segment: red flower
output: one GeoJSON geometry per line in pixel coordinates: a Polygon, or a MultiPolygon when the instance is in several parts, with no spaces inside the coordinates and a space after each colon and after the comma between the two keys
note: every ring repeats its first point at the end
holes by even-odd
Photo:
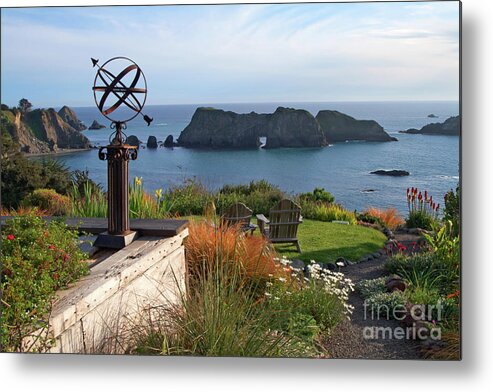
{"type": "Polygon", "coordinates": [[[10,233],[7,237],[7,239],[11,241],[15,239],[15,236],[11,234],[10,233]]]}
{"type": "Polygon", "coordinates": [[[56,247],[52,245],[49,245],[49,249],[52,250],[56,249],[56,247]]]}
{"type": "Polygon", "coordinates": [[[447,298],[459,297],[460,295],[460,291],[458,290],[459,291],[455,291],[455,292],[448,295],[447,294],[447,298]]]}
{"type": "Polygon", "coordinates": [[[440,204],[438,204],[436,208],[437,212],[440,206],[440,204]]]}
{"type": "Polygon", "coordinates": [[[67,261],[71,258],[70,257],[67,253],[64,255],[64,260],[67,261]]]}

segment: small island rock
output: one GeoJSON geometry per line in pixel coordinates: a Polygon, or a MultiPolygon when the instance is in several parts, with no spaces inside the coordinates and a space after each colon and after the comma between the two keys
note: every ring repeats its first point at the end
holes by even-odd
{"type": "Polygon", "coordinates": [[[148,139],[147,144],[147,148],[154,149],[158,148],[157,139],[155,136],[149,136],[148,139]]]}
{"type": "Polygon", "coordinates": [[[426,117],[431,118],[438,118],[438,116],[434,114],[430,114],[426,117]]]}
{"type": "Polygon", "coordinates": [[[129,135],[126,140],[126,144],[136,147],[139,147],[141,142],[140,141],[135,135],[129,135]]]}
{"type": "Polygon", "coordinates": [[[106,128],[106,126],[98,123],[95,119],[88,129],[91,130],[96,130],[104,128],[106,128]]]}
{"type": "Polygon", "coordinates": [[[393,169],[395,170],[377,170],[370,173],[371,174],[382,175],[399,177],[400,176],[408,176],[410,173],[408,171],[402,170],[397,170],[393,169]]]}
{"type": "Polygon", "coordinates": [[[163,145],[167,148],[170,148],[174,146],[174,142],[173,135],[168,135],[165,140],[163,145]]]}

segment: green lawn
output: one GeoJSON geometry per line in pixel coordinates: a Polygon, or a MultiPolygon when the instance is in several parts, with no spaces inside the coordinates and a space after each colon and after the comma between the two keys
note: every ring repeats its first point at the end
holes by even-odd
{"type": "MultiPolygon", "coordinates": [[[[276,245],[275,248],[280,254],[290,258],[295,258],[300,259],[306,262],[313,260],[324,263],[333,262],[339,257],[344,257],[352,261],[356,261],[366,254],[374,252],[382,248],[387,239],[385,235],[379,231],[361,226],[357,225],[348,225],[310,220],[305,219],[299,227],[298,234],[302,250],[301,254],[297,253],[295,247],[289,244],[285,245],[276,245]]],[[[197,217],[183,217],[186,219],[203,219],[203,217],[197,217]]],[[[258,230],[254,233],[259,234],[258,230]]]]}
{"type": "Polygon", "coordinates": [[[344,257],[352,261],[356,261],[366,254],[374,252],[382,248],[387,239],[385,235],[379,231],[369,228],[357,225],[346,225],[334,223],[309,220],[304,220],[298,230],[298,235],[302,252],[301,254],[297,253],[294,246],[286,245],[276,245],[275,248],[281,254],[289,258],[296,258],[306,261],[314,260],[317,262],[334,262],[339,257],[344,257]]]}

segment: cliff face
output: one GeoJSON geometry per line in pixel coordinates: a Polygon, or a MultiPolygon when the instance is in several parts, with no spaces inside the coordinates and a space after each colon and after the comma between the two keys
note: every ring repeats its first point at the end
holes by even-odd
{"type": "Polygon", "coordinates": [[[182,132],[178,139],[179,145],[187,147],[208,148],[256,148],[260,145],[259,137],[267,137],[267,142],[265,148],[292,147],[318,147],[326,145],[325,137],[314,117],[308,111],[291,109],[279,108],[272,114],[258,114],[253,112],[246,114],[242,114],[210,108],[198,108],[194,114],[190,123],[182,132]]]}
{"type": "MultiPolygon", "coordinates": [[[[19,143],[23,152],[32,153],[43,153],[56,152],[60,149],[84,149],[90,147],[89,140],[82,134],[68,123],[53,109],[39,109],[26,113],[22,113],[17,110],[2,110],[2,119],[5,123],[5,127],[11,135],[13,139],[19,143]]],[[[76,124],[80,124],[80,122],[72,111],[73,114],[66,118],[76,124]]],[[[64,111],[61,113],[67,116],[68,112],[64,111]]]]}
{"type": "Polygon", "coordinates": [[[396,141],[397,139],[388,135],[380,125],[376,121],[370,120],[357,120],[352,117],[337,111],[327,110],[322,110],[317,114],[316,118],[322,129],[329,143],[333,143],[349,141],[366,141],[379,142],[396,141]]]}
{"type": "Polygon", "coordinates": [[[328,145],[326,139],[319,124],[313,116],[308,111],[279,107],[273,114],[268,116],[268,119],[264,127],[262,136],[266,136],[267,139],[265,148],[293,147],[319,147],[328,145]]]}
{"type": "Polygon", "coordinates": [[[449,118],[442,123],[433,123],[426,125],[419,130],[413,128],[401,133],[418,134],[423,134],[446,135],[460,135],[460,120],[459,116],[449,118]]]}
{"type": "Polygon", "coordinates": [[[77,117],[74,111],[70,108],[66,106],[63,106],[58,112],[58,114],[62,119],[64,121],[77,131],[82,131],[88,128],[77,118],[77,117]]]}

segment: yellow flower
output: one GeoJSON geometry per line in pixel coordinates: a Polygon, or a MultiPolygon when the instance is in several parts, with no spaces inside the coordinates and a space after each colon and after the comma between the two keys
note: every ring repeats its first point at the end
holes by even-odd
{"type": "Polygon", "coordinates": [[[163,190],[162,189],[161,187],[159,190],[158,188],[155,192],[155,196],[157,199],[161,199],[163,190]]]}
{"type": "Polygon", "coordinates": [[[140,179],[139,177],[135,177],[135,185],[137,186],[141,186],[142,184],[142,176],[140,179]]]}

